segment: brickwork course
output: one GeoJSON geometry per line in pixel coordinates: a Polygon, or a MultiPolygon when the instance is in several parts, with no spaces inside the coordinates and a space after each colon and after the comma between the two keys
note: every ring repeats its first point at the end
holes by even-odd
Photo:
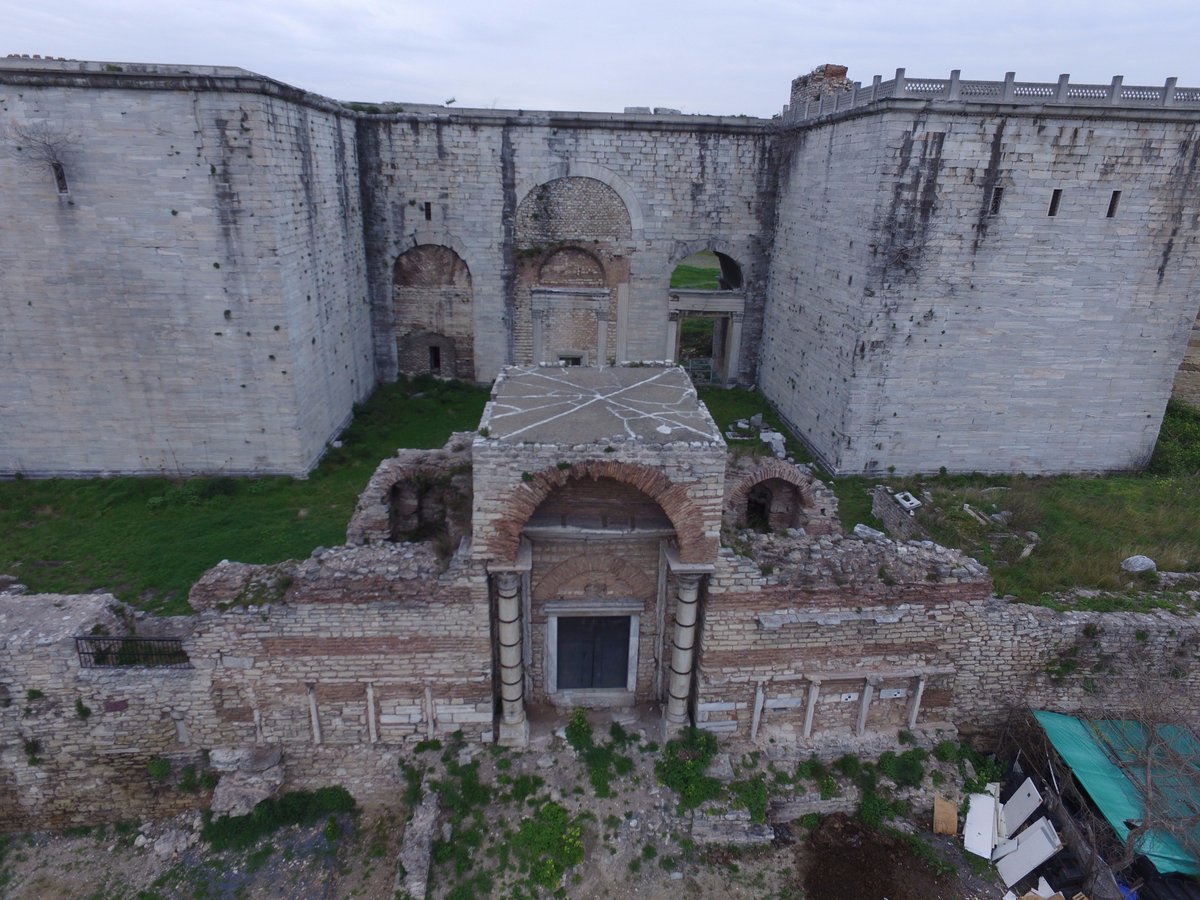
{"type": "Polygon", "coordinates": [[[1111,713],[1140,700],[1128,687],[1139,679],[1193,692],[1200,684],[1200,625],[1170,613],[1062,613],[996,598],[986,569],[960,552],[925,542],[844,536],[832,492],[803,465],[729,451],[682,369],[638,366],[605,370],[550,367],[505,369],[477,434],[454,434],[441,450],[403,450],[381,463],[361,496],[342,546],[317,549],[309,558],[262,566],[224,560],[190,590],[190,616],[158,619],[137,614],[109,595],[24,595],[10,577],[0,581],[0,828],[64,827],[207,807],[225,782],[254,777],[266,792],[342,783],[364,804],[403,791],[403,763],[418,742],[461,733],[468,741],[525,745],[527,715],[564,719],[570,707],[658,710],[666,737],[688,721],[733,741],[825,753],[879,749],[906,729],[938,739],[958,733],[994,735],[1013,712],[1029,705],[1072,713],[1111,713]],[[629,623],[617,681],[562,684],[564,653],[603,654],[600,622],[629,623]],[[592,650],[561,642],[570,621],[596,637],[592,650]],[[172,640],[153,666],[137,655],[154,638],[172,640]]]}
{"type": "Polygon", "coordinates": [[[0,193],[13,226],[0,231],[1,417],[0,475],[306,473],[375,383],[419,371],[490,382],[507,365],[670,360],[678,342],[669,284],[673,268],[696,251],[720,252],[743,273],[736,300],[687,295],[686,306],[718,317],[713,358],[719,379],[758,386],[830,471],[1095,471],[1137,468],[1151,452],[1168,396],[1195,397],[1196,223],[1200,90],[1178,86],[1090,85],[905,78],[861,84],[832,63],[796,80],[778,118],[471,110],[405,104],[367,112],[235,68],[138,65],[11,58],[0,61],[6,127],[0,193]],[[58,171],[21,144],[32,133],[55,147],[58,171]]]}

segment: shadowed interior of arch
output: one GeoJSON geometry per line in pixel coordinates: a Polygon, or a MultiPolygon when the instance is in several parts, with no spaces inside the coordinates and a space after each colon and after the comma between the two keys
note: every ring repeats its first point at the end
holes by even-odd
{"type": "Polygon", "coordinates": [[[569,481],[549,494],[536,509],[526,524],[526,530],[534,533],[555,530],[655,533],[674,533],[672,523],[660,505],[652,498],[632,486],[610,478],[580,478],[569,481]]]}

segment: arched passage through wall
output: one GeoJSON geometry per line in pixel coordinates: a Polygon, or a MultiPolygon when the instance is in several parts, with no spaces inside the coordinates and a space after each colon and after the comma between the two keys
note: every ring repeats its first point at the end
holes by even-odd
{"type": "Polygon", "coordinates": [[[475,380],[473,301],[472,277],[466,263],[452,248],[434,244],[421,244],[400,255],[395,262],[393,272],[393,298],[396,332],[398,371],[407,374],[426,374],[475,380]]]}
{"type": "Polygon", "coordinates": [[[744,282],[741,264],[726,254],[709,249],[694,253],[681,260],[672,272],[668,308],[668,349],[670,357],[685,367],[696,383],[729,383],[737,381],[740,367],[741,332],[745,303],[743,290],[744,282]]]}

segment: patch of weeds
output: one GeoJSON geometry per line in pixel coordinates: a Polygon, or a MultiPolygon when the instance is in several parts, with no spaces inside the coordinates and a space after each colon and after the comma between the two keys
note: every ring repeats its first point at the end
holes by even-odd
{"type": "Polygon", "coordinates": [[[83,720],[87,720],[91,716],[92,712],[91,708],[86,705],[80,697],[75,698],[75,711],[78,717],[83,720]]]}
{"type": "Polygon", "coordinates": [[[422,781],[423,777],[422,770],[402,762],[401,766],[405,782],[405,788],[403,796],[404,801],[410,808],[418,806],[421,802],[423,797],[422,781]]]}
{"type": "Polygon", "coordinates": [[[533,816],[523,821],[512,841],[513,852],[521,867],[535,885],[551,889],[559,887],[565,872],[582,861],[584,856],[583,825],[579,817],[571,818],[564,807],[557,803],[548,802],[538,807],[533,816]]]}
{"type": "Polygon", "coordinates": [[[343,834],[342,828],[336,817],[331,815],[328,818],[323,829],[323,834],[326,840],[330,844],[336,844],[343,834]]]}
{"type": "Polygon", "coordinates": [[[659,859],[659,864],[661,868],[667,871],[676,871],[679,867],[679,862],[676,857],[669,855],[665,855],[659,859]]]}
{"type": "Polygon", "coordinates": [[[198,776],[197,769],[195,765],[190,764],[183,767],[181,771],[178,787],[181,792],[188,793],[198,793],[200,786],[200,781],[198,776]]]}
{"type": "Polygon", "coordinates": [[[415,752],[420,753],[438,751],[442,749],[442,742],[437,739],[431,739],[427,740],[423,740],[417,743],[414,748],[415,752]]]}
{"type": "Polygon", "coordinates": [[[30,702],[35,702],[45,698],[45,693],[38,689],[31,688],[26,691],[26,699],[30,702]]]}
{"type": "Polygon", "coordinates": [[[945,775],[939,770],[935,770],[930,773],[930,778],[931,784],[935,787],[941,787],[945,781],[945,775]]]}
{"type": "Polygon", "coordinates": [[[839,773],[848,778],[853,779],[857,777],[861,770],[862,766],[860,759],[856,756],[852,754],[845,754],[837,759],[834,763],[833,766],[839,773]]]}
{"type": "Polygon", "coordinates": [[[957,744],[950,740],[944,740],[939,742],[934,746],[932,751],[934,758],[940,762],[947,763],[953,763],[958,761],[959,757],[959,748],[957,744]]]}
{"type": "Polygon", "coordinates": [[[887,820],[903,814],[903,810],[900,804],[885,797],[876,791],[864,792],[856,813],[857,818],[871,827],[878,828],[887,820]]]}
{"type": "Polygon", "coordinates": [[[155,782],[160,783],[164,781],[170,776],[172,769],[170,761],[163,757],[159,756],[151,759],[146,763],[146,771],[155,782]]]}
{"type": "Polygon", "coordinates": [[[898,755],[891,751],[882,754],[878,763],[879,770],[889,777],[900,787],[919,787],[924,779],[924,768],[923,764],[927,756],[926,752],[919,748],[913,748],[898,755]]]}
{"type": "Polygon", "coordinates": [[[964,744],[960,748],[959,770],[964,779],[963,788],[964,797],[972,793],[980,793],[984,791],[989,783],[1002,781],[1004,776],[1004,767],[995,757],[982,755],[968,745],[964,744]],[[966,779],[966,763],[969,760],[976,774],[973,778],[966,779]]]}
{"type": "Polygon", "coordinates": [[[712,734],[693,727],[685,728],[681,736],[668,742],[664,750],[663,758],[656,763],[655,770],[659,781],[679,794],[680,806],[685,809],[695,808],[719,795],[721,787],[719,781],[706,773],[717,751],[717,740],[712,734]]]}
{"type": "Polygon", "coordinates": [[[42,746],[40,740],[33,738],[23,740],[23,748],[26,755],[28,764],[32,766],[41,765],[42,759],[39,754],[42,752],[42,746]]]}
{"type": "Polygon", "coordinates": [[[796,774],[797,779],[806,779],[818,781],[828,774],[828,769],[814,753],[809,759],[801,762],[797,765],[796,774]]]}
{"type": "Polygon", "coordinates": [[[765,778],[761,775],[755,778],[743,781],[735,781],[729,785],[730,791],[742,806],[749,811],[753,823],[765,823],[766,819],[768,800],[768,793],[765,778]]]}
{"type": "Polygon", "coordinates": [[[840,791],[835,777],[831,773],[827,773],[818,778],[817,783],[821,800],[829,800],[834,798],[840,796],[840,791]]]}
{"type": "Polygon", "coordinates": [[[341,786],[331,786],[311,792],[303,791],[292,792],[260,802],[249,815],[214,819],[206,812],[201,836],[216,851],[231,849],[242,850],[251,847],[261,838],[286,826],[309,824],[327,815],[353,811],[357,808],[353,797],[341,786]]]}
{"type": "Polygon", "coordinates": [[[641,857],[646,860],[651,860],[657,857],[657,851],[656,847],[650,844],[643,845],[641,852],[641,857]]]}
{"type": "Polygon", "coordinates": [[[628,734],[615,722],[609,734],[614,736],[613,740],[605,744],[595,743],[591,726],[584,711],[577,708],[572,714],[566,727],[566,736],[569,744],[583,759],[590,781],[597,796],[602,798],[612,796],[611,782],[614,777],[630,774],[634,768],[633,760],[618,752],[619,741],[629,742],[628,734]]]}
{"type": "Polygon", "coordinates": [[[529,774],[519,776],[513,781],[510,796],[513,802],[524,802],[544,786],[545,782],[540,776],[529,774]]]}
{"type": "Polygon", "coordinates": [[[914,746],[917,744],[917,738],[912,732],[906,729],[903,729],[898,732],[898,742],[903,745],[914,746]]]}
{"type": "Polygon", "coordinates": [[[275,847],[272,843],[268,842],[248,855],[246,862],[246,872],[254,872],[263,867],[276,851],[275,847]]]}

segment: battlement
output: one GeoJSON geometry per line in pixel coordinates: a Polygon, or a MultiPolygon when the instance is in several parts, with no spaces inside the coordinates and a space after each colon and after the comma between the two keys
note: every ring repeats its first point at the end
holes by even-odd
{"type": "Polygon", "coordinates": [[[1003,81],[962,80],[959,70],[953,70],[947,79],[907,77],[905,68],[899,68],[892,79],[885,81],[877,74],[865,88],[861,82],[847,83],[843,89],[816,89],[800,93],[793,84],[793,102],[783,107],[782,119],[785,124],[807,123],[824,116],[870,106],[889,100],[916,100],[963,104],[1003,104],[1023,106],[1049,106],[1151,109],[1155,108],[1200,110],[1200,87],[1178,87],[1176,77],[1167,78],[1162,86],[1124,85],[1123,76],[1115,75],[1109,84],[1070,83],[1070,74],[1062,74],[1056,82],[1019,82],[1013,72],[1007,72],[1003,81]]]}

